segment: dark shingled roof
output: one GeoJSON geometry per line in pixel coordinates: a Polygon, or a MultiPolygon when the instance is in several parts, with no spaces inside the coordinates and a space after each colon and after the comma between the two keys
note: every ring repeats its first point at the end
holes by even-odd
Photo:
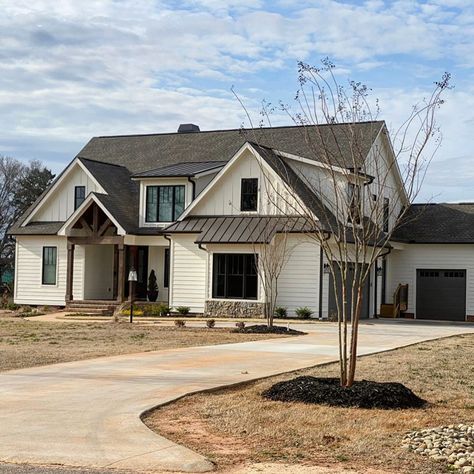
{"type": "Polygon", "coordinates": [[[15,226],[10,229],[9,234],[14,235],[55,235],[60,230],[64,223],[65,222],[30,222],[24,227],[15,226]]]}
{"type": "Polygon", "coordinates": [[[127,233],[134,233],[138,228],[139,222],[138,218],[139,210],[139,187],[137,183],[131,180],[130,173],[125,167],[106,163],[103,163],[79,157],[80,160],[97,180],[108,194],[94,193],[101,203],[105,206],[127,233]]]}
{"type": "Polygon", "coordinates": [[[158,177],[192,177],[209,170],[216,170],[216,172],[225,165],[228,161],[216,161],[212,162],[206,161],[208,162],[190,162],[180,163],[159,168],[132,175],[135,178],[158,177]]]}
{"type": "Polygon", "coordinates": [[[403,221],[393,235],[393,240],[402,242],[419,243],[474,243],[474,203],[464,203],[456,204],[442,203],[440,204],[415,204],[411,205],[404,217],[403,221]]]}
{"type": "Polygon", "coordinates": [[[204,131],[193,133],[176,133],[99,137],[92,138],[79,153],[80,157],[124,166],[132,173],[139,173],[179,163],[219,161],[229,160],[245,142],[250,141],[285,152],[316,160],[323,149],[330,149],[330,160],[336,165],[344,167],[354,167],[354,161],[361,162],[365,159],[376,137],[384,125],[384,121],[374,121],[352,124],[344,124],[309,126],[294,126],[248,129],[239,129],[215,131],[204,131]],[[351,149],[355,142],[359,149],[351,149]],[[356,139],[347,139],[356,135],[356,139]],[[322,147],[322,143],[328,146],[322,147]]]}
{"type": "Polygon", "coordinates": [[[182,233],[199,234],[194,242],[203,244],[218,243],[269,243],[276,233],[289,232],[308,232],[314,229],[312,223],[303,218],[296,216],[291,217],[285,216],[218,216],[214,217],[204,216],[190,216],[169,226],[163,231],[165,234],[182,233]]]}

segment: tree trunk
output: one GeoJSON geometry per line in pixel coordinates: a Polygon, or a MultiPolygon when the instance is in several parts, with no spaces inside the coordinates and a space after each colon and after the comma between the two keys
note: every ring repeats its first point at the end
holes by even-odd
{"type": "Polygon", "coordinates": [[[355,375],[357,358],[357,351],[358,335],[359,321],[362,308],[362,287],[359,285],[357,289],[357,301],[355,310],[355,314],[353,316],[352,325],[351,342],[350,351],[349,372],[345,387],[349,387],[353,385],[355,379],[355,375]]]}

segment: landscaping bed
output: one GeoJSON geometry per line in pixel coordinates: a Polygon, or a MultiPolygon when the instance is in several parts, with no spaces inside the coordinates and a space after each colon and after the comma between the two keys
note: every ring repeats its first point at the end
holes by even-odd
{"type": "Polygon", "coordinates": [[[301,376],[290,380],[279,382],[263,392],[263,396],[271,400],[286,402],[300,402],[314,404],[323,404],[332,406],[347,407],[390,409],[413,408],[419,408],[425,405],[426,401],[418,397],[409,389],[402,384],[390,382],[377,382],[364,380],[355,382],[351,387],[341,387],[339,378],[330,378],[306,376],[301,376]]]}
{"type": "Polygon", "coordinates": [[[307,333],[286,327],[280,326],[273,326],[269,327],[263,324],[261,325],[252,325],[234,329],[233,332],[249,334],[268,334],[303,335],[307,334],[307,333]]]}
{"type": "Polygon", "coordinates": [[[233,333],[230,328],[182,328],[122,323],[104,322],[46,322],[6,316],[0,318],[0,371],[106,356],[176,348],[251,341],[279,337],[275,335],[243,334],[233,333]]]}
{"type": "Polygon", "coordinates": [[[283,463],[288,466],[286,472],[291,472],[291,466],[320,466],[333,467],[340,473],[344,468],[363,473],[372,472],[406,474],[440,474],[453,472],[446,461],[417,453],[403,442],[408,433],[436,427],[471,423],[474,419],[474,366],[467,361],[474,360],[474,335],[470,334],[422,343],[393,351],[363,357],[359,360],[357,378],[381,382],[399,382],[410,388],[416,395],[428,402],[424,407],[415,409],[370,409],[291,402],[283,403],[265,398],[261,395],[277,383],[300,377],[338,377],[338,364],[330,364],[269,378],[239,387],[220,390],[212,393],[192,395],[148,414],[144,420],[147,425],[158,433],[206,455],[215,462],[221,472],[229,472],[236,466],[255,463],[283,463]]]}

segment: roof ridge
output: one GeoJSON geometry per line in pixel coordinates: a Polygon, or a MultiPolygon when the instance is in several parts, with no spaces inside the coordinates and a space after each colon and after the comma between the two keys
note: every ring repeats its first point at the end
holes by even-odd
{"type": "Polygon", "coordinates": [[[211,133],[220,133],[240,131],[272,130],[286,128],[300,128],[317,127],[334,126],[353,125],[375,123],[385,123],[385,120],[366,120],[368,121],[352,122],[329,123],[319,124],[313,124],[307,125],[303,124],[299,125],[287,125],[263,127],[243,128],[243,127],[227,129],[201,130],[203,131],[190,133],[172,132],[133,134],[102,135],[92,137],[92,139],[122,138],[127,137],[142,137],[153,136],[176,135],[197,135],[211,133]]]}
{"type": "Polygon", "coordinates": [[[126,167],[123,165],[102,161],[89,158],[86,158],[79,155],[78,154],[75,158],[86,161],[91,161],[89,162],[97,163],[109,166],[113,166],[122,168],[126,170],[130,173],[130,172],[127,167],[126,167]]]}

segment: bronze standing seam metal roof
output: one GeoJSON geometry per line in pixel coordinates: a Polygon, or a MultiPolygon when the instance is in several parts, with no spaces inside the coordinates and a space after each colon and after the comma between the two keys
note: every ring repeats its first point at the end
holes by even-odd
{"type": "Polygon", "coordinates": [[[296,216],[203,216],[190,216],[181,221],[175,223],[164,229],[164,234],[197,234],[195,242],[202,244],[209,244],[226,243],[230,244],[253,243],[269,243],[276,234],[285,232],[292,233],[302,233],[316,230],[313,223],[304,218],[296,216]]]}

